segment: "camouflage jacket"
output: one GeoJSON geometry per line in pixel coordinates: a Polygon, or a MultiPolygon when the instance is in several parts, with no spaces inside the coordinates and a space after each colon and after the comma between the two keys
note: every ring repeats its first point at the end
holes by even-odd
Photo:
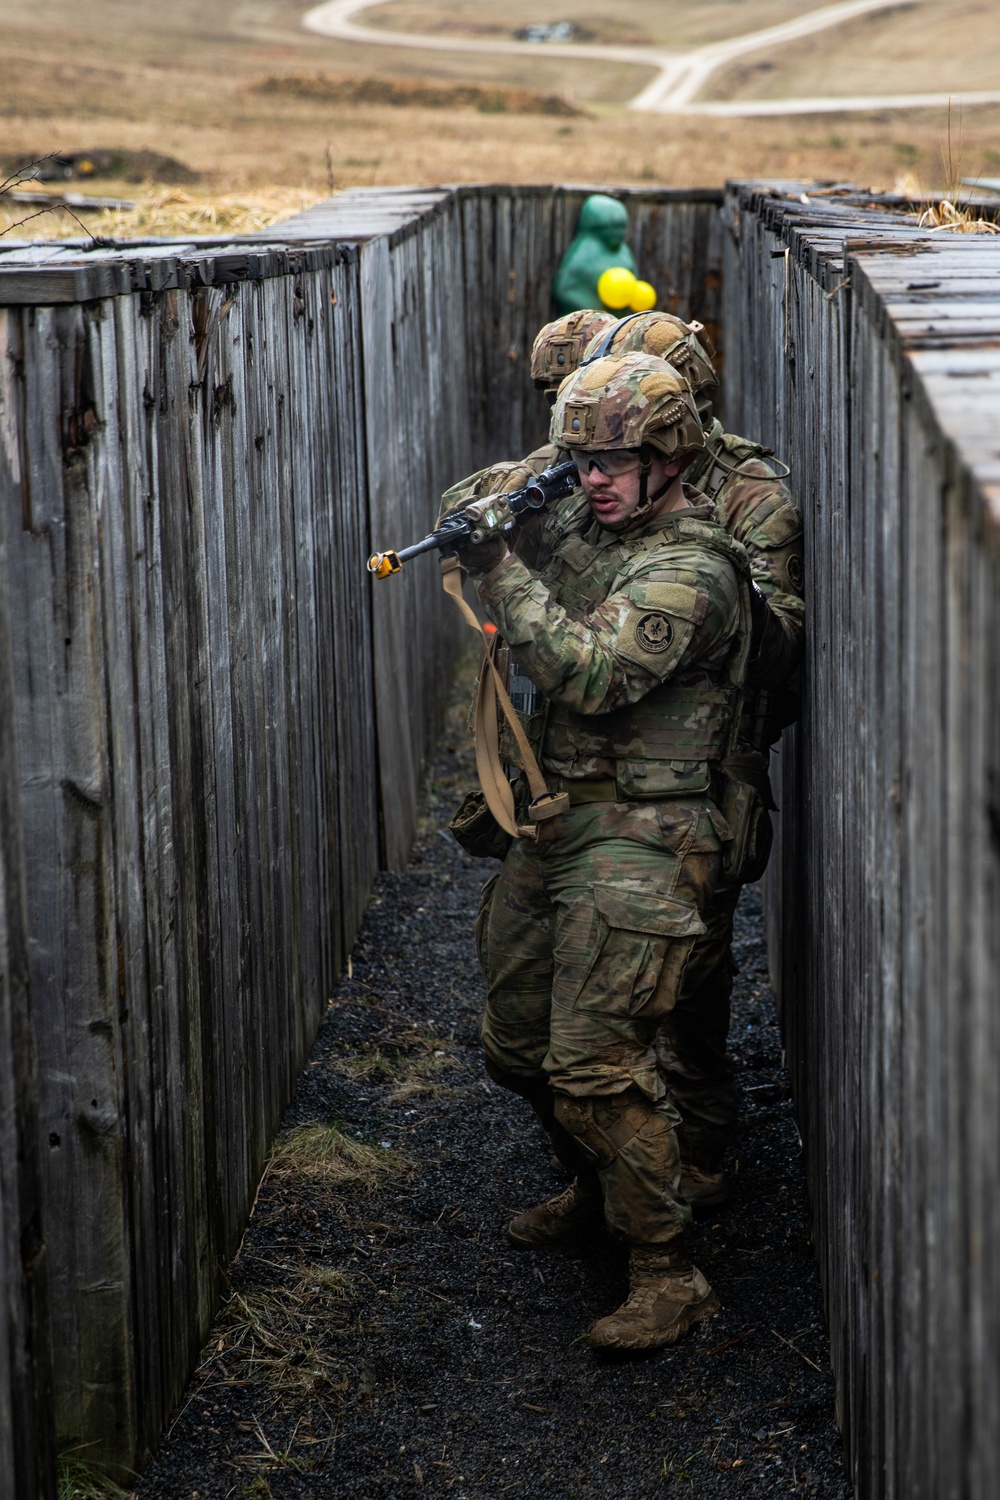
{"type": "MultiPolygon", "coordinates": [[[[725,432],[717,419],[707,434],[709,450],[685,471],[685,482],[709,497],[715,504],[716,520],[748,551],[753,579],[767,606],[762,629],[755,631],[746,687],[740,737],[742,744],[763,751],[779,737],[782,727],[797,717],[796,674],[802,658],[804,624],[802,519],[785,486],[764,460],[768,450],[746,439],[725,432]]],[[[518,488],[560,457],[557,449],[548,443],[519,461],[492,464],[454,486],[442,498],[441,515],[486,494],[518,488]]],[[[510,541],[512,550],[531,568],[539,568],[552,541],[552,527],[563,524],[536,514],[519,524],[510,541]]],[[[577,505],[587,506],[578,496],[577,505]]]]}
{"type": "Polygon", "coordinates": [[[619,534],[601,528],[579,490],[550,508],[532,540],[532,566],[515,550],[476,583],[479,595],[519,667],[540,690],[544,701],[529,730],[540,747],[543,770],[564,779],[615,778],[624,799],[707,794],[714,769],[730,749],[749,645],[749,573],[745,553],[715,521],[711,505],[695,492],[687,493],[693,508],[657,517],[633,533],[619,534]]]}
{"type": "Polygon", "coordinates": [[[724,432],[717,419],[708,433],[709,450],[686,470],[685,478],[714,500],[719,523],[747,549],[753,578],[768,607],[762,630],[756,630],[747,677],[746,703],[741,738],[761,750],[774,742],[782,726],[796,717],[796,700],[792,686],[802,656],[804,627],[802,519],[787,490],[764,459],[768,451],[743,438],[724,432]]]}

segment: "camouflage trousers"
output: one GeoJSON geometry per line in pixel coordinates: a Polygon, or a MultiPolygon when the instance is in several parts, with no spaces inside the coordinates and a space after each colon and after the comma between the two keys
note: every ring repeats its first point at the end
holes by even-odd
{"type": "Polygon", "coordinates": [[[477,937],[489,994],[481,1033],[490,1076],[527,1099],[548,1130],[564,1163],[600,1182],[608,1227],[632,1244],[666,1244],[678,1236],[691,1218],[679,1191],[678,1114],[665,1089],[657,1058],[657,1036],[664,1018],[674,1007],[718,872],[720,849],[716,812],[706,800],[683,804],[589,804],[540,825],[538,843],[516,842],[485,893],[477,937]]]}
{"type": "Polygon", "coordinates": [[[679,1114],[678,1137],[682,1158],[708,1173],[721,1171],[726,1148],[734,1136],[737,1117],[737,1097],[733,1070],[726,1053],[734,969],[731,956],[733,919],[742,886],[720,883],[702,914],[706,930],[695,942],[676,1005],[663,1019],[657,1039],[657,1053],[662,1077],[679,1114]]]}

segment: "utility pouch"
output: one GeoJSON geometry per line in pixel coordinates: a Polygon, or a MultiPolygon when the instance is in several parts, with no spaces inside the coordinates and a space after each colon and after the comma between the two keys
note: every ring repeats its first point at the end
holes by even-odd
{"type": "Polygon", "coordinates": [[[500,826],[487,804],[484,793],[479,789],[467,794],[448,825],[450,831],[466,853],[478,858],[492,858],[503,860],[510,848],[513,840],[500,826]]]}
{"type": "Polygon", "coordinates": [[[767,786],[762,787],[740,779],[735,768],[727,772],[720,807],[721,813],[732,829],[732,839],[722,846],[721,876],[728,883],[741,885],[755,882],[764,874],[772,846],[773,831],[768,809],[774,805],[767,786]]]}

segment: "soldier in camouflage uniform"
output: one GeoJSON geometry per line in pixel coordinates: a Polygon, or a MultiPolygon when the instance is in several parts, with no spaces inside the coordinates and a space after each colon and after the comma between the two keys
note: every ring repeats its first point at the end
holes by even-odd
{"type": "MultiPolygon", "coordinates": [[[[713,412],[711,399],[719,383],[711,361],[714,352],[702,325],[658,311],[615,320],[603,313],[575,313],[546,325],[535,339],[531,371],[538,387],[550,390],[560,371],[601,353],[643,352],[664,359],[683,375],[693,393],[706,433],[706,447],[687,470],[686,479],[714,502],[717,520],[748,549],[756,588],[753,644],[739,744],[746,758],[743,773],[757,783],[754,791],[745,781],[736,792],[742,837],[736,841],[739,865],[729,858],[705,917],[706,928],[688,964],[682,998],[664,1022],[658,1044],[662,1071],[681,1114],[682,1192],[696,1209],[709,1209],[726,1200],[729,1190],[721,1165],[736,1124],[736,1090],[726,1048],[734,967],[731,955],[733,918],[743,884],[762,875],[770,847],[769,808],[773,805],[767,775],[768,750],[796,713],[791,685],[801,658],[804,613],[801,516],[767,460],[770,450],[725,431],[713,412]],[[588,316],[596,320],[583,351],[588,316]]],[[[550,443],[519,462],[494,464],[446,492],[442,514],[486,493],[517,489],[561,455],[550,443]]],[[[519,535],[518,552],[532,562],[531,530],[541,529],[537,518],[519,535]]]]}
{"type": "Polygon", "coordinates": [[[534,825],[538,837],[516,839],[496,880],[478,936],[489,995],[482,1033],[489,1073],[531,1103],[575,1180],[560,1196],[513,1219],[508,1232],[515,1247],[547,1249],[601,1220],[630,1246],[630,1294],[621,1309],[595,1323],[589,1335],[595,1347],[629,1351],[668,1344],[718,1308],[716,1296],[677,1245],[691,1214],[680,1194],[675,1112],[658,1069],[655,1042],[660,1023],[674,1005],[716,881],[727,827],[712,797],[734,736],[749,645],[750,612],[747,555],[715,521],[711,505],[681,482],[680,473],[704,448],[704,433],[686,383],[655,357],[634,354],[597,361],[562,385],[551,422],[551,442],[576,458],[582,487],[550,508],[530,540],[530,567],[516,534],[512,553],[500,533],[458,553],[517,665],[538,691],[524,715],[551,792],[562,794],[567,809],[534,825]]]}
{"type": "Polygon", "coordinates": [[[770,849],[769,810],[773,805],[767,774],[768,749],[796,714],[790,686],[801,660],[804,613],[801,515],[766,460],[769,450],[725,431],[711,409],[718,382],[710,360],[713,352],[700,324],[687,325],[669,314],[653,312],[625,319],[594,337],[585,357],[637,350],[664,358],[688,379],[706,429],[706,451],[695,459],[684,477],[713,501],[719,523],[747,549],[756,587],[754,633],[738,746],[745,783],[733,796],[734,839],[712,901],[703,914],[706,925],[689,962],[680,1000],[663,1023],[659,1043],[661,1064],[671,1096],[681,1111],[682,1191],[695,1208],[712,1208],[729,1196],[722,1159],[736,1126],[736,1089],[726,1053],[733,971],[731,952],[733,918],[743,884],[761,877],[770,849]]]}

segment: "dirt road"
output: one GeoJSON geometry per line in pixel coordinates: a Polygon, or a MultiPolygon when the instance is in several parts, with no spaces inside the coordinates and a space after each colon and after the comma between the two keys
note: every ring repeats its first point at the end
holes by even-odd
{"type": "Polygon", "coordinates": [[[326,0],[306,13],[301,24],[312,32],[341,40],[429,50],[521,55],[531,53],[577,60],[624,62],[658,70],[653,77],[629,103],[632,110],[668,114],[706,114],[728,116],[755,116],[916,108],[948,104],[967,105],[1000,103],[1000,90],[941,94],[900,94],[880,96],[817,97],[783,100],[739,100],[714,103],[696,99],[716,71],[749,54],[796,41],[870,13],[895,7],[899,0],[840,0],[779,24],[682,52],[647,46],[620,47],[597,44],[549,43],[545,44],[425,35],[359,26],[355,18],[379,0],[326,0]]]}

